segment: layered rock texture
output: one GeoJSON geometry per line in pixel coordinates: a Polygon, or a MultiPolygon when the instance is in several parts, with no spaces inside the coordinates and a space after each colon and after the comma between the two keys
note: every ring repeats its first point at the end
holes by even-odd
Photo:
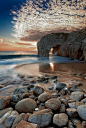
{"type": "Polygon", "coordinates": [[[69,33],[55,33],[49,34],[41,38],[41,39],[37,44],[38,51],[38,55],[41,57],[48,57],[49,55],[49,51],[50,53],[51,48],[53,48],[52,54],[61,56],[70,57],[76,59],[85,60],[86,62],[86,28],[84,28],[84,29],[76,31],[69,33]]]}

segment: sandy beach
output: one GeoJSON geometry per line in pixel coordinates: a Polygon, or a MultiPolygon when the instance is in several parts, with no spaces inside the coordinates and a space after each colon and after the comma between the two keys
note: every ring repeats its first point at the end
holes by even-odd
{"type": "Polygon", "coordinates": [[[57,63],[53,64],[55,63],[45,64],[35,64],[23,65],[15,67],[15,71],[20,74],[24,75],[35,76],[41,76],[47,74],[53,76],[51,75],[56,75],[58,77],[58,81],[60,82],[67,83],[65,84],[70,85],[68,84],[72,82],[77,83],[81,83],[83,84],[82,88],[86,89],[86,63],[82,62],[84,63],[69,63],[55,64],[57,63]]]}
{"type": "MultiPolygon", "coordinates": [[[[18,98],[21,98],[17,96],[23,95],[25,99],[24,100],[31,99],[31,100],[34,99],[34,100],[30,102],[37,100],[35,99],[39,97],[34,97],[33,92],[31,89],[32,86],[32,89],[37,87],[43,89],[44,91],[43,95],[48,95],[48,96],[52,95],[52,98],[49,100],[56,100],[55,103],[55,105],[57,100],[56,98],[60,99],[63,97],[65,98],[63,99],[68,99],[68,105],[66,106],[65,107],[66,111],[70,112],[75,111],[77,110],[75,109],[70,107],[71,104],[74,103],[74,100],[70,98],[73,94],[74,93],[76,93],[75,99],[79,93],[79,95],[83,94],[86,95],[86,63],[84,62],[80,62],[82,63],[63,63],[59,64],[55,63],[43,64],[44,63],[30,64],[24,64],[15,66],[13,70],[16,74],[17,75],[16,82],[18,82],[20,83],[8,85],[5,87],[0,89],[0,97],[6,96],[11,97],[11,103],[15,103],[12,105],[16,104],[15,101],[19,99],[20,101],[24,101],[18,98]],[[68,91],[67,94],[64,93],[64,89],[60,91],[57,90],[53,88],[58,82],[61,83],[63,83],[68,90],[70,90],[68,94],[68,91]],[[28,93],[25,93],[19,92],[19,90],[22,91],[22,90],[26,91],[27,85],[30,86],[30,89],[28,93]],[[68,107],[68,111],[66,108],[66,107],[68,107]],[[28,97],[29,94],[29,98],[26,97],[28,97]]],[[[70,116],[71,120],[71,121],[76,119],[77,121],[74,125],[73,123],[71,124],[77,127],[75,128],[81,128],[83,124],[81,124],[81,123],[83,120],[80,122],[80,117],[74,116],[73,120],[70,116]],[[77,117],[77,119],[75,118],[77,117]]],[[[45,109],[46,104],[45,102],[45,106],[38,105],[39,113],[48,109],[45,109]]],[[[77,104],[81,104],[83,105],[85,104],[81,102],[76,100],[76,108],[77,104]]],[[[62,110],[63,114],[65,112],[64,108],[63,106],[62,110]]],[[[55,101],[52,101],[50,106],[52,106],[52,103],[55,101]]],[[[53,126],[52,122],[49,126],[53,126]]],[[[60,101],[64,104],[66,102],[60,101]]],[[[67,126],[67,128],[69,124],[70,126],[69,121],[67,126]]],[[[38,96],[40,97],[42,94],[38,96]]],[[[34,111],[37,112],[37,110],[34,111]]],[[[40,92],[39,90],[38,93],[40,92]]],[[[19,111],[20,113],[20,108],[19,111]]],[[[57,127],[52,127],[55,128],[57,127]]],[[[47,126],[46,128],[48,128],[47,126]]],[[[80,99],[80,96],[79,97],[80,99]]],[[[21,108],[22,110],[22,107],[21,108]]]]}
{"type": "MultiPolygon", "coordinates": [[[[32,81],[37,81],[38,77],[41,77],[47,74],[47,75],[52,76],[57,76],[58,81],[61,82],[65,83],[68,87],[71,83],[76,84],[81,84],[83,85],[78,88],[85,90],[84,91],[86,90],[86,63],[82,62],[83,63],[65,63],[59,64],[53,63],[45,64],[41,63],[37,64],[28,64],[20,65],[18,64],[13,70],[15,73],[20,75],[24,77],[26,77],[24,76],[31,77],[29,76],[33,77],[28,79],[28,83],[30,83],[32,81]]],[[[0,89],[0,96],[9,95],[11,95],[14,90],[19,87],[22,86],[22,82],[18,83],[20,84],[9,85],[2,89],[0,89]]],[[[37,84],[40,86],[44,87],[47,91],[48,89],[52,84],[53,83],[45,83],[47,84],[41,83],[42,84],[36,83],[37,84]]],[[[17,82],[17,77],[16,80],[17,82]]]]}

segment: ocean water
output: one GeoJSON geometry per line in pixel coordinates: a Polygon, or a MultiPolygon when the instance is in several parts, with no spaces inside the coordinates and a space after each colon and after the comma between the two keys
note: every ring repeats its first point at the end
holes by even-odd
{"type": "Polygon", "coordinates": [[[68,63],[75,62],[79,62],[77,59],[73,60],[71,60],[71,58],[64,57],[51,55],[48,57],[40,57],[36,54],[33,53],[32,55],[30,52],[23,52],[9,51],[0,51],[0,65],[12,65],[16,64],[14,65],[19,64],[25,64],[29,63],[27,64],[36,63],[47,63],[51,62],[62,63],[68,63]]]}
{"type": "Polygon", "coordinates": [[[18,77],[16,73],[15,73],[13,69],[18,65],[27,64],[33,64],[42,63],[46,64],[51,63],[71,63],[80,62],[77,60],[72,60],[69,58],[58,56],[51,55],[48,57],[38,57],[38,55],[33,53],[33,54],[29,52],[16,52],[12,51],[14,52],[10,51],[0,51],[0,84],[8,85],[10,83],[10,79],[12,84],[12,81],[17,81],[15,80],[19,78],[18,77]]]}

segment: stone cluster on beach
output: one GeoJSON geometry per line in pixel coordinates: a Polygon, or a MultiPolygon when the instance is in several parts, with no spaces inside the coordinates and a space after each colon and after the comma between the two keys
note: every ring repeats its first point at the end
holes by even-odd
{"type": "Polygon", "coordinates": [[[69,57],[73,59],[85,60],[86,62],[86,28],[83,29],[69,33],[56,33],[48,34],[42,37],[40,41],[37,43],[38,55],[41,57],[48,57],[49,55],[50,50],[53,49],[52,52],[55,55],[69,57]]]}
{"type": "Polygon", "coordinates": [[[11,96],[0,96],[0,128],[58,128],[56,127],[61,128],[86,128],[86,92],[78,88],[82,84],[75,84],[71,83],[68,87],[65,83],[59,83],[58,78],[59,77],[55,76],[43,75],[45,76],[38,77],[38,78],[35,82],[35,80],[28,83],[22,84],[24,85],[20,87],[15,89],[15,90],[11,96]],[[43,84],[45,84],[50,81],[53,81],[54,84],[53,85],[48,87],[48,89],[44,88],[43,84]],[[43,86],[39,86],[39,84],[41,85],[43,86]]]}

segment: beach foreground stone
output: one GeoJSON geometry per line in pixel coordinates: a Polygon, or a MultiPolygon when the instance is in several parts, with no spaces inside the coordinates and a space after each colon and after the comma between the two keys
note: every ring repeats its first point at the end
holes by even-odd
{"type": "Polygon", "coordinates": [[[26,121],[22,120],[17,124],[16,128],[38,128],[37,124],[30,123],[26,121]]]}
{"type": "Polygon", "coordinates": [[[5,85],[0,85],[0,89],[5,87],[5,85]]]}
{"type": "Polygon", "coordinates": [[[86,120],[86,105],[82,105],[78,107],[77,110],[80,117],[84,120],[86,120]]]}
{"type": "Polygon", "coordinates": [[[73,108],[67,108],[66,111],[68,116],[70,117],[74,117],[78,116],[77,109],[73,108]]]}
{"type": "Polygon", "coordinates": [[[66,125],[68,121],[68,116],[66,114],[62,113],[58,114],[55,114],[53,118],[53,123],[58,126],[61,127],[66,125]]]}
{"type": "Polygon", "coordinates": [[[41,93],[43,94],[39,95],[38,99],[40,102],[44,102],[50,99],[51,97],[52,96],[48,93],[41,93]]]}
{"type": "Polygon", "coordinates": [[[44,89],[43,88],[39,86],[35,86],[33,89],[33,94],[35,95],[39,95],[44,92],[44,89]]]}
{"type": "Polygon", "coordinates": [[[86,128],[86,121],[83,121],[82,124],[82,128],[86,128]]]}
{"type": "Polygon", "coordinates": [[[60,108],[61,104],[60,100],[59,100],[55,98],[52,98],[50,99],[45,102],[45,106],[48,108],[53,109],[51,110],[56,110],[60,108]]]}
{"type": "Polygon", "coordinates": [[[64,104],[61,104],[60,111],[60,113],[65,113],[66,108],[64,104]]]}
{"type": "Polygon", "coordinates": [[[26,87],[20,87],[16,89],[15,90],[13,93],[14,95],[23,93],[27,93],[28,92],[28,88],[26,87]]]}
{"type": "Polygon", "coordinates": [[[30,123],[34,123],[38,125],[38,128],[48,126],[51,122],[51,121],[53,114],[51,110],[49,109],[43,109],[45,110],[41,110],[37,112],[36,112],[30,116],[28,120],[30,123]]]}
{"type": "MultiPolygon", "coordinates": [[[[55,87],[54,90],[49,90],[48,88],[53,82],[56,86],[58,82],[59,83],[57,79],[55,80],[50,77],[48,79],[50,83],[44,85],[43,81],[42,83],[41,83],[37,86],[34,85],[35,90],[31,87],[27,93],[22,93],[15,95],[0,97],[1,102],[0,103],[2,103],[3,107],[0,111],[0,128],[46,128],[52,128],[56,127],[67,128],[75,128],[73,127],[82,128],[80,127],[85,128],[86,126],[86,105],[85,100],[86,102],[86,97],[85,90],[83,90],[83,92],[79,89],[75,92],[73,94],[73,90],[71,90],[72,87],[68,89],[68,88],[63,87],[57,90],[55,87]],[[78,101],[72,98],[71,100],[70,95],[79,100],[81,101],[78,101]],[[47,88],[44,87],[47,86],[47,88]],[[6,104],[6,106],[3,105],[6,104]],[[35,92],[34,94],[32,93],[35,92]],[[9,99],[9,104],[8,102],[9,99]]],[[[28,83],[26,80],[26,77],[29,82],[29,76],[25,77],[24,82],[27,83],[28,83]]],[[[74,83],[74,87],[78,87],[77,86],[78,81],[77,83],[74,83]]],[[[33,82],[33,80],[34,79],[30,78],[30,81],[33,82]]],[[[45,79],[44,75],[41,79],[45,79]]],[[[38,81],[38,79],[36,76],[36,81],[38,81]]]]}
{"type": "Polygon", "coordinates": [[[12,128],[16,128],[17,124],[22,120],[27,121],[29,117],[27,114],[23,113],[21,113],[21,114],[16,116],[16,118],[13,123],[12,128]]]}
{"type": "Polygon", "coordinates": [[[59,90],[63,89],[66,85],[65,83],[59,83],[56,85],[56,89],[59,90]]]}
{"type": "Polygon", "coordinates": [[[82,101],[81,99],[81,102],[86,103],[86,99],[85,97],[82,101]]]}
{"type": "Polygon", "coordinates": [[[11,96],[3,96],[5,97],[0,97],[0,109],[4,109],[5,108],[9,105],[11,100],[11,96]]]}
{"type": "Polygon", "coordinates": [[[70,96],[70,98],[76,101],[80,101],[84,96],[84,93],[83,92],[75,91],[76,92],[72,92],[70,96]]]}
{"type": "Polygon", "coordinates": [[[0,119],[0,128],[11,128],[13,123],[16,118],[16,117],[18,114],[18,112],[16,111],[9,111],[3,115],[0,119]]]}
{"type": "Polygon", "coordinates": [[[10,107],[8,108],[6,108],[0,111],[0,118],[6,113],[9,111],[12,111],[14,109],[10,107]]]}
{"type": "Polygon", "coordinates": [[[36,101],[30,98],[25,98],[27,99],[24,99],[20,101],[16,104],[15,109],[19,112],[23,113],[24,112],[33,112],[33,111],[36,107],[37,106],[36,101]]]}
{"type": "Polygon", "coordinates": [[[72,103],[68,103],[68,104],[70,108],[75,108],[76,110],[78,106],[84,105],[84,103],[82,102],[70,102],[72,103]]]}

